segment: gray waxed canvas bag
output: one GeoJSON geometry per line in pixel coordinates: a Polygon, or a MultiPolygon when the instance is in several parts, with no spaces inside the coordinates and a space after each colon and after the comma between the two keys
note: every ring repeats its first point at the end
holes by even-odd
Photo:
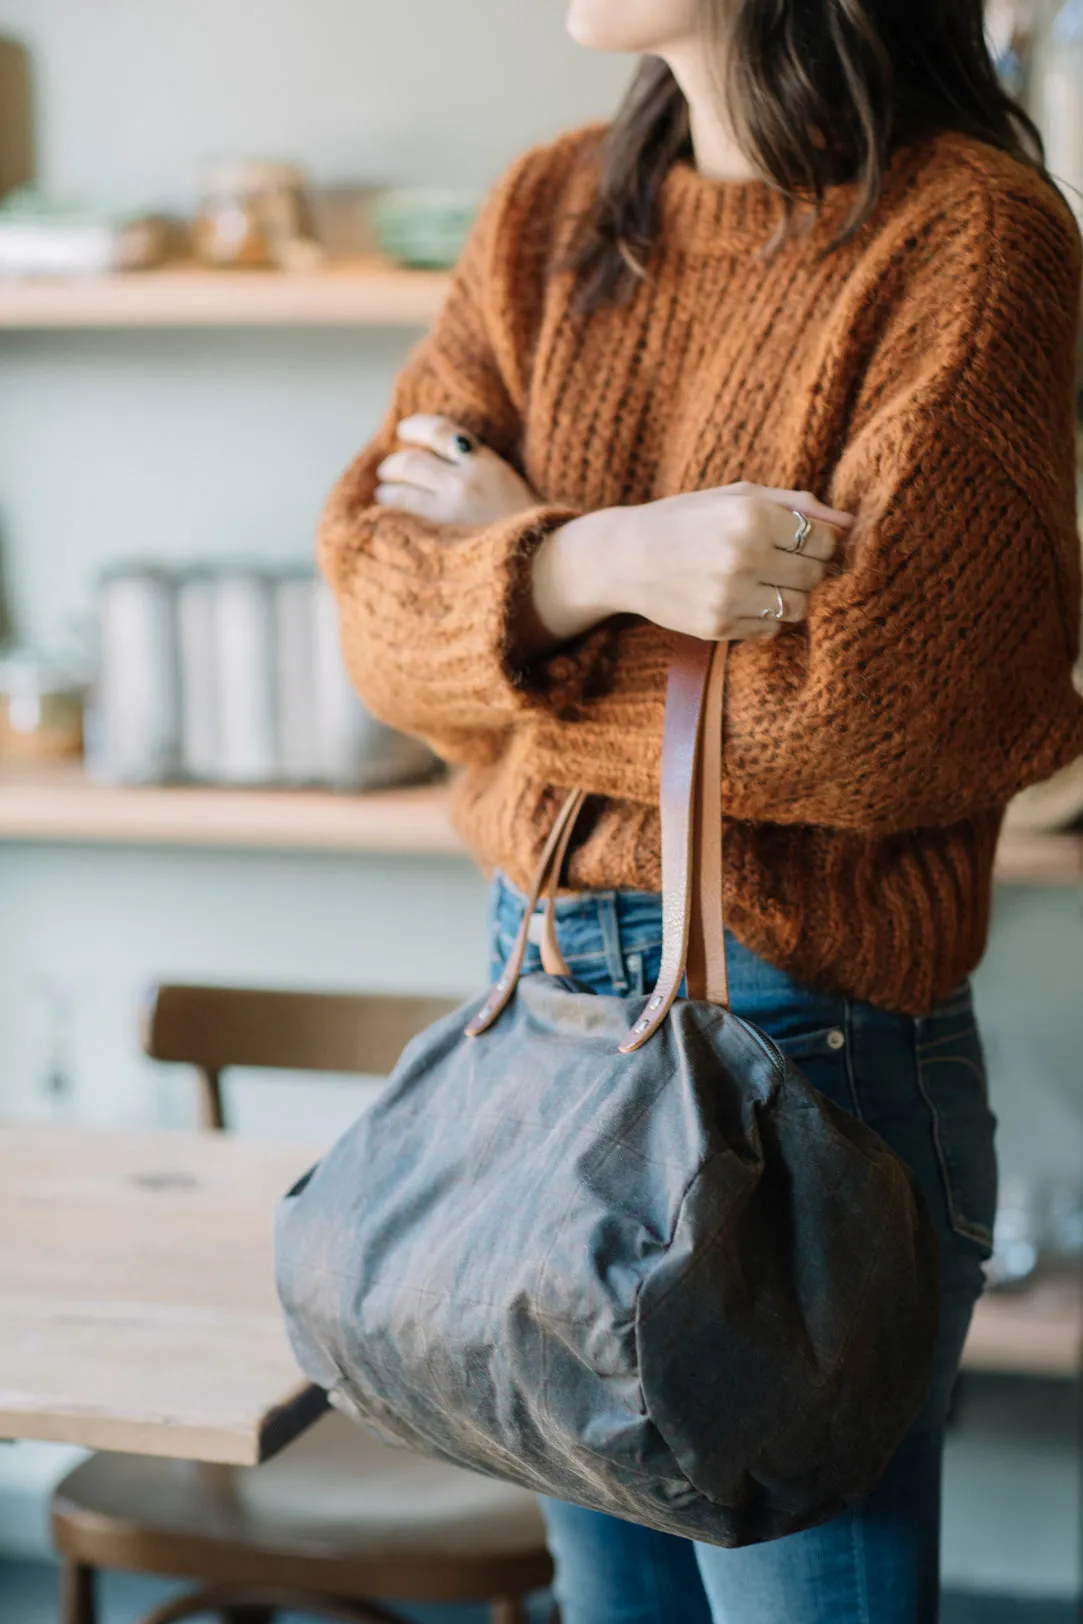
{"type": "Polygon", "coordinates": [[[583,795],[570,795],[550,835],[516,945],[494,989],[412,1041],[382,1096],[278,1207],[276,1279],[295,1353],[305,1373],[381,1437],[559,1498],[679,1535],[728,1547],[774,1538],[826,1519],[872,1488],[918,1411],[927,1389],[937,1325],[938,1251],[931,1219],[906,1167],[874,1132],[818,1094],[766,1036],[728,1010],[722,913],[721,806],[722,717],[727,648],[679,638],[669,675],[662,771],[664,938],[662,976],[648,998],[595,996],[567,977],[548,907],[542,972],[521,977],[530,914],[541,896],[554,897],[583,795]]]}

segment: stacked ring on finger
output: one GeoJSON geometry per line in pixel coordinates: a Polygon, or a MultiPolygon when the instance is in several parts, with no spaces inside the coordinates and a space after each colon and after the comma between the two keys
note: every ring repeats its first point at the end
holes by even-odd
{"type": "Polygon", "coordinates": [[[768,608],[762,609],[760,619],[773,619],[781,622],[785,616],[785,604],[781,589],[775,585],[774,590],[776,595],[777,605],[775,609],[768,608]]]}
{"type": "Polygon", "coordinates": [[[807,515],[797,510],[792,510],[793,516],[798,522],[792,546],[781,550],[801,554],[812,530],[812,524],[807,515]]]}

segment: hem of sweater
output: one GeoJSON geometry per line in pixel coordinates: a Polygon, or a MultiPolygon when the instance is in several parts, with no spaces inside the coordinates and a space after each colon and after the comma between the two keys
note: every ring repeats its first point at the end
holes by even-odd
{"type": "MultiPolygon", "coordinates": [[[[834,915],[845,924],[833,934],[808,928],[806,921],[825,916],[813,896],[791,906],[774,898],[770,907],[756,906],[771,868],[770,849],[780,832],[774,826],[730,825],[726,842],[726,925],[741,945],[810,991],[869,1005],[887,1014],[922,1018],[951,996],[980,964],[988,941],[996,844],[1005,809],[996,808],[949,831],[921,831],[863,842],[868,868],[882,867],[882,853],[889,855],[881,909],[886,945],[902,919],[909,922],[914,943],[923,937],[927,947],[910,953],[870,952],[870,940],[846,929],[861,911],[839,890],[834,915]],[[955,835],[961,843],[949,861],[938,848],[933,861],[921,850],[922,836],[955,835]],[[935,906],[932,870],[951,875],[954,906],[935,906]],[[896,862],[902,840],[907,857],[896,862]]],[[[565,791],[544,786],[521,775],[513,794],[499,767],[486,773],[484,786],[468,771],[457,782],[452,816],[476,863],[489,880],[498,869],[521,891],[528,892],[539,852],[565,791]],[[489,800],[499,781],[502,794],[489,800]]],[[[574,892],[613,890],[658,891],[657,814],[653,807],[603,801],[583,843],[573,851],[565,884],[574,892]]],[[[854,837],[838,831],[840,850],[854,847],[854,837]]],[[[803,839],[800,828],[781,830],[789,843],[803,839]]],[[[805,837],[831,838],[835,831],[808,830],[805,837]]]]}

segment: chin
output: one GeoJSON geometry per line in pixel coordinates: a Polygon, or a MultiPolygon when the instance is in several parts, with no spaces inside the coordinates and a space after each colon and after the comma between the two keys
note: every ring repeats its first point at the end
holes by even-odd
{"type": "Polygon", "coordinates": [[[567,31],[576,43],[586,48],[617,53],[660,54],[681,40],[698,32],[699,8],[696,0],[570,0],[566,21],[567,31]]]}

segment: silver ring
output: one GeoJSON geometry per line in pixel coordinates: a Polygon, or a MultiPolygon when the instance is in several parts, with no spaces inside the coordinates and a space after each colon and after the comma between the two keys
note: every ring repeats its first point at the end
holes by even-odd
{"type": "Polygon", "coordinates": [[[774,586],[777,600],[777,608],[773,611],[769,608],[762,609],[760,618],[781,621],[785,618],[785,605],[782,593],[780,587],[774,586]]]}
{"type": "Polygon", "coordinates": [[[797,510],[791,510],[798,524],[793,543],[790,547],[781,549],[795,553],[801,553],[812,530],[812,523],[806,515],[797,510]]]}

